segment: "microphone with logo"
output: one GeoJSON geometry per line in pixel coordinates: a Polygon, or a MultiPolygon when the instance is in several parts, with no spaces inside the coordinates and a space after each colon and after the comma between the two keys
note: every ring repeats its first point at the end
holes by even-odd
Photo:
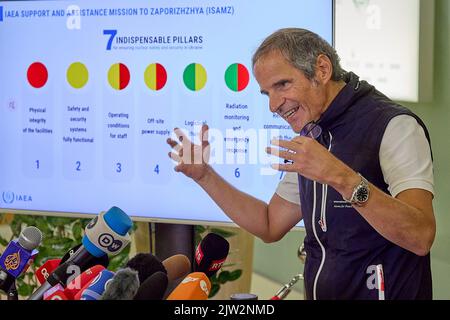
{"type": "Polygon", "coordinates": [[[229,244],[227,240],[218,234],[210,233],[198,244],[195,254],[194,265],[194,272],[190,274],[171,292],[167,298],[167,300],[207,300],[210,292],[211,286],[210,278],[215,275],[222,266],[226,259],[229,251],[229,244]]]}
{"type": "Polygon", "coordinates": [[[35,276],[39,283],[39,284],[43,284],[51,273],[58,267],[61,262],[61,259],[47,259],[35,272],[35,276]]]}
{"type": "Polygon", "coordinates": [[[207,300],[210,292],[211,287],[211,283],[209,279],[204,272],[193,272],[183,279],[181,283],[171,292],[167,298],[167,300],[207,300]]]}
{"type": "Polygon", "coordinates": [[[17,239],[11,241],[0,258],[0,290],[7,293],[14,284],[16,279],[23,273],[26,271],[31,264],[38,253],[37,247],[39,246],[42,240],[42,234],[40,230],[33,226],[29,226],[24,228],[17,239]]]}
{"type": "MultiPolygon", "coordinates": [[[[72,248],[64,255],[62,259],[47,259],[35,272],[35,276],[41,286],[45,282],[51,273],[56,270],[57,267],[62,264],[69,259],[69,257],[73,255],[83,244],[78,244],[72,248]]],[[[109,263],[109,259],[107,255],[93,259],[86,263],[83,268],[80,268],[79,272],[83,272],[92,267],[97,265],[101,265],[106,268],[108,267],[109,263]]]]}
{"type": "Polygon", "coordinates": [[[86,226],[84,235],[82,239],[82,246],[53,272],[49,275],[47,279],[28,299],[31,300],[41,300],[46,291],[59,283],[64,287],[70,275],[69,271],[77,268],[82,269],[93,260],[108,254],[111,255],[116,255],[130,243],[130,236],[128,233],[132,226],[132,222],[127,214],[117,207],[112,207],[106,212],[102,212],[97,216],[86,226]]]}
{"type": "Polygon", "coordinates": [[[111,282],[111,280],[115,274],[105,268],[101,273],[88,284],[76,295],[75,294],[74,300],[101,300],[102,297],[105,291],[111,282]]]}
{"type": "Polygon", "coordinates": [[[94,279],[98,276],[98,274],[105,270],[105,267],[101,265],[97,265],[88,269],[73,279],[69,282],[64,290],[65,295],[71,300],[74,300],[76,295],[87,285],[94,279]]]}
{"type": "Polygon", "coordinates": [[[214,233],[208,233],[202,240],[198,245],[196,249],[194,263],[193,267],[195,272],[204,272],[209,279],[218,272],[217,271],[221,268],[227,257],[229,252],[229,243],[226,239],[219,235],[214,233]]]}
{"type": "Polygon", "coordinates": [[[59,284],[46,291],[43,296],[43,300],[75,300],[75,296],[86,286],[94,279],[98,276],[97,275],[105,269],[102,265],[97,265],[88,269],[70,281],[65,288],[59,284]]]}

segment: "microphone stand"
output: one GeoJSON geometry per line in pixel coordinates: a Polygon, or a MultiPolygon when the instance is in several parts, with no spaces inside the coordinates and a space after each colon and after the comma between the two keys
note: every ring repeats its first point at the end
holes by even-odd
{"type": "MultiPolygon", "coordinates": [[[[300,280],[304,280],[303,274],[297,274],[292,278],[290,282],[286,284],[282,287],[280,289],[271,299],[272,300],[282,300],[291,292],[291,288],[300,280]]],[[[300,260],[302,264],[304,264],[306,260],[306,252],[303,243],[302,243],[298,249],[297,252],[297,256],[300,260]]]]}
{"type": "Polygon", "coordinates": [[[18,292],[17,290],[15,281],[14,281],[7,293],[7,300],[19,300],[18,297],[18,292]]]}

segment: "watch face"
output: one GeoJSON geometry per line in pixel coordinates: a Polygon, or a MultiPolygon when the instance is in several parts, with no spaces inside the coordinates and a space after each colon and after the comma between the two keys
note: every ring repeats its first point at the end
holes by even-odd
{"type": "Polygon", "coordinates": [[[366,187],[363,187],[359,188],[356,194],[357,201],[360,202],[364,202],[368,200],[369,193],[367,188],[366,187]]]}

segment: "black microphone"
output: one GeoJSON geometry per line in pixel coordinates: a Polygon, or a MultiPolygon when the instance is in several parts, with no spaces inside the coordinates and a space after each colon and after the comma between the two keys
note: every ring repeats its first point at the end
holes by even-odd
{"type": "Polygon", "coordinates": [[[132,300],[162,300],[164,296],[166,289],[168,285],[168,279],[167,275],[163,272],[157,271],[146,279],[140,286],[136,294],[132,300]]]}
{"type": "MultiPolygon", "coordinates": [[[[83,272],[92,267],[96,265],[101,265],[107,268],[109,264],[109,259],[108,255],[103,255],[99,257],[95,257],[95,256],[88,261],[82,266],[80,266],[80,270],[83,272]]],[[[83,244],[78,244],[66,252],[64,256],[62,258],[59,264],[60,265],[66,262],[82,245],[83,244]]]]}
{"type": "Polygon", "coordinates": [[[18,238],[11,241],[0,258],[0,290],[7,294],[15,283],[15,280],[25,272],[31,264],[38,253],[36,249],[40,244],[42,240],[42,234],[40,230],[32,225],[23,229],[18,238]]]}
{"type": "Polygon", "coordinates": [[[210,233],[206,235],[198,245],[195,254],[194,265],[193,267],[195,272],[202,272],[206,274],[208,278],[210,278],[217,273],[217,272],[222,266],[226,259],[229,252],[229,243],[226,239],[219,235],[214,233],[210,233]]]}
{"type": "Polygon", "coordinates": [[[60,284],[65,287],[71,271],[73,273],[79,269],[83,269],[95,259],[108,254],[112,255],[116,255],[130,243],[130,236],[128,233],[132,226],[132,222],[128,215],[117,207],[113,207],[106,212],[102,212],[97,216],[86,226],[84,235],[82,241],[82,246],[63,263],[58,266],[49,276],[45,282],[27,299],[30,300],[41,300],[46,291],[55,285],[60,284]]]}
{"type": "Polygon", "coordinates": [[[125,266],[137,271],[139,278],[139,282],[142,284],[149,277],[156,272],[162,272],[166,274],[168,273],[164,265],[157,257],[150,253],[138,253],[131,259],[127,262],[125,266]]]}
{"type": "Polygon", "coordinates": [[[7,300],[18,300],[18,292],[17,290],[15,281],[14,281],[11,286],[7,294],[7,300]]]}

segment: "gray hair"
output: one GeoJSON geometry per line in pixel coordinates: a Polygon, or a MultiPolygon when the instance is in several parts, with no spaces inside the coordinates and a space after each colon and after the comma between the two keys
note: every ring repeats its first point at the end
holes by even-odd
{"type": "Polygon", "coordinates": [[[318,35],[306,29],[294,28],[285,28],[277,31],[266,38],[255,52],[252,58],[252,66],[254,67],[256,62],[265,55],[273,51],[280,51],[283,56],[296,68],[303,72],[308,80],[313,80],[315,73],[315,67],[317,59],[320,54],[326,55],[331,61],[333,71],[330,79],[337,81],[342,79],[345,72],[340,65],[340,59],[335,49],[327,42],[318,35]]]}

